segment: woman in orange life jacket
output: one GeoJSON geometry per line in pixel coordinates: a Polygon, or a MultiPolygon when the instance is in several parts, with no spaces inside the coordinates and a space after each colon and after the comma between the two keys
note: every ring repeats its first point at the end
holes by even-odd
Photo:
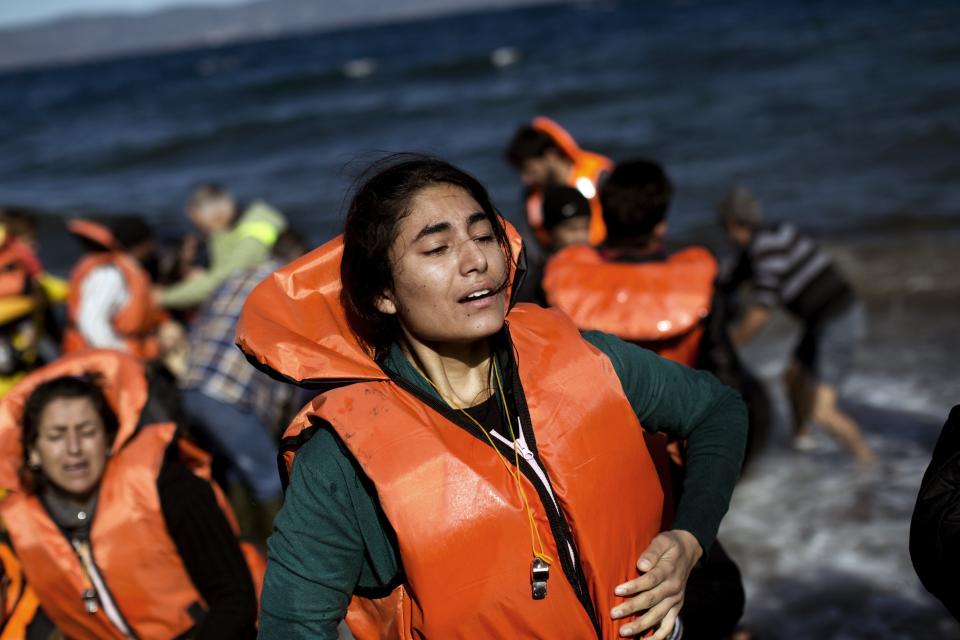
{"type": "Polygon", "coordinates": [[[279,377],[322,391],[293,421],[280,445],[289,487],[271,539],[261,610],[261,638],[334,638],[343,617],[357,638],[550,638],[677,637],[686,576],[714,538],[739,469],[745,428],[744,408],[738,398],[713,379],[600,333],[583,337],[563,314],[531,305],[510,306],[510,291],[522,263],[520,240],[497,213],[484,188],[474,178],[442,160],[403,154],[374,165],[353,196],[343,235],[275,273],[251,293],[237,327],[237,342],[255,364],[279,377]],[[639,423],[689,438],[692,452],[685,492],[674,517],[664,512],[663,493],[639,423]]]}
{"type": "Polygon", "coordinates": [[[222,497],[202,475],[209,471],[202,456],[178,439],[174,423],[151,422],[147,399],[147,384],[142,365],[130,356],[112,351],[90,351],[70,355],[26,377],[0,404],[0,485],[5,491],[0,513],[29,586],[35,592],[42,612],[69,638],[239,638],[255,636],[256,592],[251,570],[257,570],[255,554],[241,549],[222,497]]]}

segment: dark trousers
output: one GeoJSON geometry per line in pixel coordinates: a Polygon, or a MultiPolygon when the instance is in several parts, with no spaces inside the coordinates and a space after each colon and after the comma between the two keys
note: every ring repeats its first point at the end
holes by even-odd
{"type": "Polygon", "coordinates": [[[728,636],[733,632],[743,613],[745,604],[745,596],[741,574],[737,566],[717,540],[713,546],[708,557],[691,572],[687,584],[685,595],[685,602],[680,614],[684,627],[684,640],[720,640],[728,636]]]}

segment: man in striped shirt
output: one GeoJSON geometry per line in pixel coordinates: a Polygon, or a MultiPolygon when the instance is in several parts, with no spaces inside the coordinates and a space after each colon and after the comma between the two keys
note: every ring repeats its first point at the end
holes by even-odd
{"type": "Polygon", "coordinates": [[[802,443],[808,416],[825,428],[862,462],[869,463],[875,458],[855,421],[837,406],[838,390],[852,365],[855,348],[863,334],[864,314],[849,285],[836,269],[829,258],[810,237],[800,234],[791,224],[763,225],[760,204],[749,190],[738,187],[725,196],[718,206],[721,221],[730,240],[743,249],[740,262],[728,285],[735,287],[748,279],[753,285],[753,300],[733,334],[734,344],[743,345],[769,320],[772,307],[781,305],[803,324],[803,336],[794,354],[794,362],[788,372],[788,383],[794,416],[794,427],[802,443]]]}

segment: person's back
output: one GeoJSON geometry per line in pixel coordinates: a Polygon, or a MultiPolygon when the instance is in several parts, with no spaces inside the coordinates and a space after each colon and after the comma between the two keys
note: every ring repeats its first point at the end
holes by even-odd
{"type": "Polygon", "coordinates": [[[667,228],[666,217],[673,191],[669,178],[656,162],[636,160],[619,164],[601,188],[600,199],[608,235],[604,245],[598,249],[575,247],[560,252],[548,261],[544,283],[548,303],[561,309],[583,330],[601,330],[651,349],[664,356],[692,366],[698,361],[705,321],[711,310],[717,266],[714,257],[705,249],[694,247],[669,255],[663,245],[667,228]]]}
{"type": "Polygon", "coordinates": [[[142,358],[154,358],[160,353],[155,334],[166,317],[154,303],[151,294],[151,276],[147,269],[153,256],[153,243],[151,230],[141,219],[134,217],[115,218],[107,225],[81,219],[71,220],[69,230],[84,243],[88,250],[71,272],[70,289],[67,300],[68,324],[63,340],[63,349],[66,353],[88,348],[109,348],[124,351],[142,358]]]}
{"type": "MultiPolygon", "coordinates": [[[[697,368],[715,369],[721,381],[741,392],[750,391],[752,397],[746,397],[750,416],[748,456],[757,430],[765,430],[767,401],[760,385],[754,385],[731,347],[715,288],[717,261],[705,248],[692,247],[670,254],[663,248],[667,230],[667,215],[674,188],[660,164],[646,159],[619,163],[601,188],[599,195],[608,237],[600,248],[572,247],[558,253],[548,261],[543,285],[549,303],[567,313],[581,330],[601,330],[652,350],[661,356],[697,368]]],[[[686,638],[719,638],[733,630],[743,611],[744,597],[740,572],[718,542],[708,562],[691,575],[687,593],[686,638]]],[[[682,465],[682,447],[678,443],[669,445],[672,460],[682,465]]],[[[681,486],[684,474],[682,466],[671,466],[673,484],[681,486]]]]}

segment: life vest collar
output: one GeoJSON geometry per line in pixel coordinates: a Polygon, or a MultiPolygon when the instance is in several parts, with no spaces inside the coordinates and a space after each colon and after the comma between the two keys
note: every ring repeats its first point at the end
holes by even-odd
{"type": "Polygon", "coordinates": [[[117,453],[135,433],[148,396],[148,388],[144,368],[137,359],[121,352],[109,350],[90,350],[67,355],[25,377],[0,401],[0,488],[17,491],[22,490],[19,474],[23,458],[22,441],[22,418],[25,403],[32,392],[42,383],[63,376],[81,376],[91,374],[98,376],[106,399],[118,418],[119,429],[112,446],[112,452],[117,453]]]}
{"type": "Polygon", "coordinates": [[[67,222],[68,231],[72,234],[81,238],[95,243],[109,250],[123,250],[111,231],[107,226],[88,219],[80,218],[74,218],[67,222]]]}
{"type": "Polygon", "coordinates": [[[582,152],[580,147],[570,133],[555,121],[545,116],[537,116],[532,120],[531,125],[532,128],[549,136],[557,145],[570,159],[575,161],[582,152]]]}
{"type": "MultiPolygon", "coordinates": [[[[340,235],[270,275],[253,290],[245,302],[236,328],[236,343],[253,365],[271,375],[298,385],[317,388],[370,380],[387,380],[388,376],[377,363],[371,350],[361,343],[349,325],[341,299],[340,265],[343,251],[343,239],[340,235]]],[[[517,267],[511,273],[511,285],[508,294],[517,288],[525,272],[525,261],[521,237],[512,226],[503,220],[517,267]]]]}
{"type": "Polygon", "coordinates": [[[550,258],[544,272],[543,286],[549,304],[563,310],[581,330],[598,330],[608,332],[630,341],[666,340],[684,334],[698,325],[710,312],[717,262],[708,251],[700,247],[689,247],[670,256],[665,261],[636,263],[605,261],[598,251],[590,247],[577,246],[564,249],[550,258]]]}

